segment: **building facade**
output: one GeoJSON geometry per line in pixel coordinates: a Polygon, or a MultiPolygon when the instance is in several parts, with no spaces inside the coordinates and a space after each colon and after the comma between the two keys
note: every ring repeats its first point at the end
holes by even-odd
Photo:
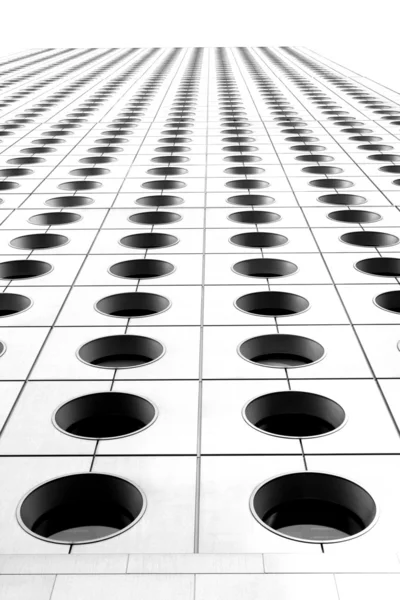
{"type": "Polygon", "coordinates": [[[400,586],[400,389],[400,94],[302,48],[244,48],[51,49],[26,52],[1,60],[0,85],[0,355],[0,534],[0,597],[5,600],[129,599],[202,600],[303,600],[398,599],[400,586]]]}

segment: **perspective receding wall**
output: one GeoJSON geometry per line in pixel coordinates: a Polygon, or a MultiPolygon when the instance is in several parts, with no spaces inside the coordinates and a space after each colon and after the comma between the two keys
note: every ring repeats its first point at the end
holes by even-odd
{"type": "Polygon", "coordinates": [[[310,600],[397,599],[400,585],[400,391],[400,95],[304,49],[288,47],[220,48],[37,49],[0,59],[0,482],[0,600],[129,600],[265,600],[310,600]]]}

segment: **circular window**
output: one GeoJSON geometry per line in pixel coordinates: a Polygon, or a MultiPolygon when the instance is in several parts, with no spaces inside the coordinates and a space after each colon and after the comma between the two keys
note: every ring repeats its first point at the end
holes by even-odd
{"type": "Polygon", "coordinates": [[[255,248],[280,246],[288,243],[288,238],[280,234],[265,232],[251,232],[247,233],[236,234],[230,238],[230,242],[235,245],[243,247],[255,248]]]}
{"type": "Polygon", "coordinates": [[[271,531],[290,539],[318,543],[326,543],[345,540],[366,532],[375,522],[377,515],[377,507],[372,497],[361,486],[344,478],[329,474],[306,471],[278,476],[263,483],[253,493],[250,504],[253,514],[259,523],[271,531]]]}
{"type": "Polygon", "coordinates": [[[228,216],[228,219],[234,222],[240,223],[251,224],[261,224],[272,223],[280,220],[281,216],[277,213],[257,210],[250,211],[245,211],[233,213],[228,216]]]}
{"type": "Polygon", "coordinates": [[[80,360],[85,363],[96,367],[113,369],[137,367],[152,363],[162,357],[165,351],[163,345],[154,339],[142,336],[132,335],[124,334],[126,335],[116,335],[98,338],[87,343],[80,347],[77,353],[80,360]]]}
{"type": "Polygon", "coordinates": [[[307,310],[310,306],[308,300],[299,295],[285,292],[270,291],[252,293],[242,296],[235,301],[235,306],[240,310],[247,313],[258,316],[279,317],[289,316],[301,313],[307,310]]]}
{"type": "Polygon", "coordinates": [[[54,248],[62,246],[68,243],[69,239],[65,236],[57,234],[44,233],[42,234],[31,234],[15,238],[9,243],[12,247],[23,250],[33,250],[54,248]]]}
{"type": "Polygon", "coordinates": [[[15,279],[27,279],[42,276],[52,271],[53,267],[48,263],[42,261],[30,260],[14,260],[0,263],[0,279],[6,279],[10,280],[15,279]]]}
{"type": "Polygon", "coordinates": [[[90,394],[79,397],[67,402],[57,409],[53,417],[53,421],[56,427],[63,432],[76,437],[94,439],[109,439],[131,435],[144,430],[153,423],[157,415],[154,405],[142,397],[133,394],[110,391],[90,394]]]}
{"type": "Polygon", "coordinates": [[[26,531],[45,541],[68,544],[80,544],[104,540],[127,530],[139,520],[145,509],[145,499],[141,491],[129,481],[118,477],[100,473],[79,473],[51,480],[37,487],[23,498],[17,510],[19,522],[26,531]]]}
{"type": "Polygon", "coordinates": [[[143,249],[152,248],[161,248],[173,246],[179,242],[178,238],[173,235],[162,233],[139,233],[123,237],[120,241],[121,245],[131,248],[143,249]]]}
{"type": "Polygon", "coordinates": [[[238,350],[240,356],[251,363],[263,366],[278,368],[294,368],[307,366],[319,361],[324,357],[325,351],[321,344],[311,339],[301,336],[286,334],[270,334],[251,338],[241,343],[238,350]]]}
{"type": "Polygon", "coordinates": [[[24,311],[28,309],[32,305],[32,301],[24,295],[17,294],[4,292],[5,293],[0,294],[0,317],[5,317],[14,315],[24,311]]]}
{"type": "Polygon", "coordinates": [[[357,231],[346,233],[340,236],[341,241],[347,244],[366,247],[382,247],[395,245],[399,242],[399,238],[394,235],[382,232],[372,231],[357,231]]]}
{"type": "Polygon", "coordinates": [[[341,406],[327,397],[307,392],[293,391],[282,391],[263,395],[251,400],[244,408],[243,415],[246,421],[252,426],[258,430],[275,436],[295,438],[305,438],[322,436],[334,432],[344,424],[346,416],[341,406]]]}
{"type": "Polygon", "coordinates": [[[355,268],[361,272],[372,275],[384,277],[396,277],[400,276],[400,258],[386,257],[377,257],[360,260],[356,263],[355,268]]]}
{"type": "Polygon", "coordinates": [[[174,265],[166,261],[151,259],[138,259],[136,260],[129,260],[117,263],[110,267],[109,272],[113,275],[118,277],[136,279],[148,279],[165,276],[171,274],[175,269],[174,265]]]}
{"type": "Polygon", "coordinates": [[[292,262],[280,259],[268,258],[257,258],[255,259],[250,259],[236,263],[232,268],[235,273],[245,276],[263,278],[270,278],[283,277],[297,273],[298,267],[292,262]]]}
{"type": "Polygon", "coordinates": [[[170,301],[163,296],[157,294],[141,292],[129,292],[117,294],[103,298],[96,303],[96,309],[103,314],[115,317],[128,318],[146,317],[161,313],[167,310],[170,306],[170,301]]]}

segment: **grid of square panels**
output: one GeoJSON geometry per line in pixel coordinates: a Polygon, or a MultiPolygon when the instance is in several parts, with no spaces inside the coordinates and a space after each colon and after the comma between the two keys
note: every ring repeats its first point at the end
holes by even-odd
{"type": "MultiPolygon", "coordinates": [[[[399,553],[397,507],[400,497],[398,479],[400,414],[397,396],[399,372],[400,256],[398,96],[391,95],[305,51],[290,48],[140,49],[38,50],[7,62],[0,81],[0,194],[0,279],[1,404],[0,469],[7,486],[0,499],[0,555],[88,556],[95,555],[301,555],[317,564],[321,556],[353,558],[361,553],[399,553]]],[[[355,580],[335,582],[330,577],[314,585],[344,599],[355,580]]],[[[74,594],[73,580],[59,578],[52,599],[74,594]]],[[[203,580],[196,594],[218,594],[219,582],[203,580]]],[[[285,579],[288,589],[299,590],[299,581],[285,579]]],[[[183,598],[194,592],[181,580],[183,598]]],[[[265,557],[261,571],[271,572],[265,557]]]]}

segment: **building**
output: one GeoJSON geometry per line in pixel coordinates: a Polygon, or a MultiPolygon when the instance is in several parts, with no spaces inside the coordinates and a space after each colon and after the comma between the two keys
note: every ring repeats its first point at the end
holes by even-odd
{"type": "Polygon", "coordinates": [[[302,48],[51,49],[26,52],[1,61],[0,98],[0,279],[0,350],[0,472],[0,595],[3,600],[131,599],[198,600],[318,600],[397,598],[400,581],[400,453],[398,380],[400,376],[400,187],[400,95],[302,48]]]}

